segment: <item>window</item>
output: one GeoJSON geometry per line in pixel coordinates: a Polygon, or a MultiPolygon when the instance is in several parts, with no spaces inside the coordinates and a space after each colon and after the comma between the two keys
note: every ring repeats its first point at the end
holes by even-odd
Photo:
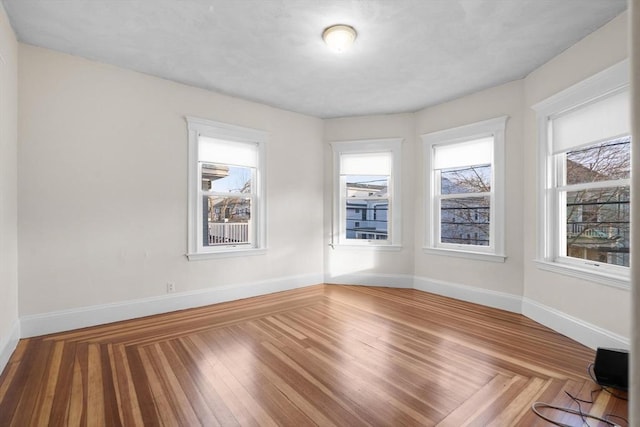
{"type": "Polygon", "coordinates": [[[426,218],[427,224],[425,252],[484,259],[494,261],[504,261],[504,136],[507,117],[501,117],[453,129],[422,135],[425,151],[425,162],[427,170],[426,218]]]}
{"type": "Polygon", "coordinates": [[[538,264],[541,268],[613,285],[629,286],[631,151],[628,73],[624,61],[534,106],[538,114],[540,147],[540,209],[538,216],[541,243],[538,249],[538,264]]]}
{"type": "Polygon", "coordinates": [[[340,245],[399,247],[400,243],[400,206],[399,195],[400,183],[399,174],[401,139],[389,139],[387,140],[378,140],[343,142],[333,143],[335,174],[333,223],[333,243],[340,245]]]}
{"type": "Polygon", "coordinates": [[[560,240],[558,247],[558,256],[599,263],[629,267],[630,231],[630,158],[631,139],[629,135],[565,152],[558,155],[560,164],[557,170],[559,174],[555,197],[558,201],[559,217],[564,219],[566,233],[559,233],[560,240]]]}
{"type": "Polygon", "coordinates": [[[258,131],[196,118],[187,118],[189,137],[189,259],[194,259],[254,253],[265,248],[264,211],[264,144],[266,140],[266,133],[258,131]]]}

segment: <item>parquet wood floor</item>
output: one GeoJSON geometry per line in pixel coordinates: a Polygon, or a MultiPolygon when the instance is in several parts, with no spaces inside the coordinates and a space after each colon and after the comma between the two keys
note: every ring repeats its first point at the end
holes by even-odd
{"type": "MultiPolygon", "coordinates": [[[[577,408],[565,391],[587,400],[595,386],[585,371],[595,352],[522,316],[414,290],[347,286],[319,285],[303,289],[46,336],[22,340],[0,378],[0,426],[235,426],[308,426],[543,426],[548,424],[531,413],[530,404],[536,400],[577,408]]],[[[582,403],[582,410],[601,416],[610,413],[626,417],[627,403],[600,391],[593,405],[582,403]]],[[[547,411],[548,415],[568,425],[582,426],[581,417],[547,411]]],[[[590,420],[589,426],[607,425],[590,420]]]]}

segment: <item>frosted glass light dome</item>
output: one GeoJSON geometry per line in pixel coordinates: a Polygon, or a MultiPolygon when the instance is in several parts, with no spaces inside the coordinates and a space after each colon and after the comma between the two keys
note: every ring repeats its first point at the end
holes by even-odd
{"type": "Polygon", "coordinates": [[[355,41],[357,34],[354,28],[350,26],[341,24],[331,26],[325,29],[322,36],[325,42],[330,49],[336,52],[341,53],[348,49],[355,41]]]}

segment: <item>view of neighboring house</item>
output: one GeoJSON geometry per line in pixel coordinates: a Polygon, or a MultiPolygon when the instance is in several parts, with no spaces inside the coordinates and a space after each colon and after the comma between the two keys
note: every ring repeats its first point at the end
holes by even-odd
{"type": "Polygon", "coordinates": [[[355,182],[347,182],[347,191],[348,197],[346,203],[346,239],[386,240],[388,237],[388,211],[389,213],[388,187],[386,184],[382,185],[378,184],[355,182]]]}
{"type": "MultiPolygon", "coordinates": [[[[234,243],[243,244],[249,242],[250,199],[238,197],[215,196],[205,195],[203,199],[202,211],[203,217],[203,246],[234,243]]],[[[212,190],[214,181],[229,177],[229,166],[217,164],[202,164],[202,187],[204,191],[212,190]]],[[[245,186],[251,185],[249,181],[243,184],[243,189],[239,192],[244,192],[245,186]]]]}
{"type": "MultiPolygon", "coordinates": [[[[489,246],[490,218],[490,202],[488,197],[472,197],[471,193],[469,198],[460,198],[449,200],[443,200],[440,210],[441,222],[440,239],[442,243],[489,246]]],[[[441,178],[442,194],[450,194],[470,193],[466,186],[447,178],[443,172],[441,178]]],[[[480,169],[474,166],[467,169],[480,169]]],[[[462,183],[469,183],[463,179],[462,183]]]]}
{"type": "Polygon", "coordinates": [[[628,222],[630,203],[629,188],[615,188],[596,191],[575,192],[567,200],[567,256],[591,260],[611,264],[629,266],[630,231],[628,222]]]}
{"type": "MultiPolygon", "coordinates": [[[[566,232],[567,246],[567,256],[617,265],[629,266],[630,229],[629,225],[630,211],[630,190],[628,186],[605,186],[567,192],[566,203],[567,228],[566,232]]],[[[612,141],[597,150],[590,148],[569,153],[566,163],[567,174],[572,180],[566,184],[594,183],[627,177],[629,167],[628,163],[629,155],[630,137],[612,141]]]]}
{"type": "MultiPolygon", "coordinates": [[[[565,190],[566,202],[566,256],[621,266],[629,266],[630,230],[629,224],[630,212],[630,186],[609,184],[620,178],[629,178],[630,138],[624,137],[607,142],[571,151],[566,154],[566,185],[575,190],[565,190]]],[[[440,177],[441,192],[448,195],[456,194],[465,196],[441,200],[440,208],[441,242],[446,243],[489,246],[490,218],[490,200],[486,197],[479,196],[486,188],[488,170],[483,171],[483,166],[472,166],[467,168],[442,171],[440,177]]]]}
{"type": "MultiPolygon", "coordinates": [[[[346,239],[384,240],[388,238],[389,203],[388,198],[388,186],[355,182],[347,184],[347,192],[349,196],[346,203],[346,239]]],[[[451,202],[441,210],[442,220],[441,238],[443,242],[476,245],[489,245],[489,208],[488,199],[472,197],[451,202]]],[[[450,193],[456,193],[463,192],[461,186],[444,177],[441,184],[448,189],[450,193]],[[459,191],[454,191],[457,187],[459,191]]]]}

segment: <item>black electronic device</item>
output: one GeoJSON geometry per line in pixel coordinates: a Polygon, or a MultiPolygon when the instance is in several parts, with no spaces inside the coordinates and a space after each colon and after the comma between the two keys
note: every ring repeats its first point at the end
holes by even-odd
{"type": "Polygon", "coordinates": [[[596,381],[600,386],[611,387],[626,391],[628,388],[628,374],[629,370],[628,351],[618,349],[602,348],[598,348],[593,368],[596,381]]]}

